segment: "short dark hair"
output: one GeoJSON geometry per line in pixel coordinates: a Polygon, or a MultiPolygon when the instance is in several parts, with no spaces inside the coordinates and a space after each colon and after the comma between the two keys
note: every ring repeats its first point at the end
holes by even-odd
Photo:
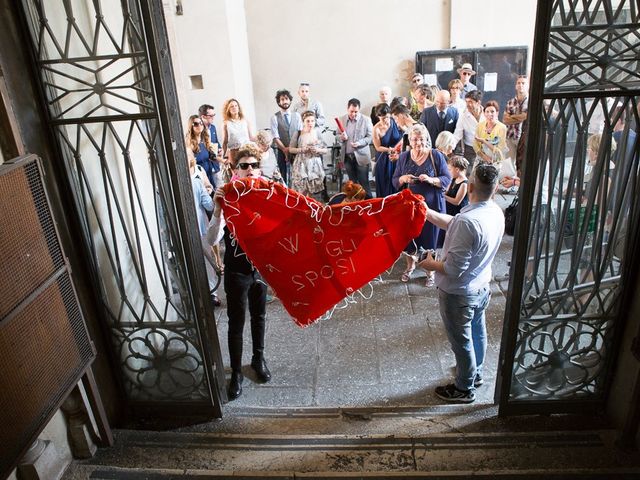
{"type": "Polygon", "coordinates": [[[484,108],[485,109],[489,107],[494,107],[497,112],[499,112],[500,111],[498,102],[494,100],[490,100],[485,103],[484,108]]]}
{"type": "Polygon", "coordinates": [[[471,182],[474,186],[474,190],[478,199],[482,201],[489,200],[494,193],[499,180],[499,171],[497,167],[492,164],[478,163],[473,169],[471,176],[471,182]]]}
{"type": "Polygon", "coordinates": [[[203,104],[198,108],[198,112],[200,116],[202,116],[206,115],[208,110],[210,109],[214,109],[215,108],[211,105],[207,104],[203,104]]]}
{"type": "Polygon", "coordinates": [[[256,144],[252,143],[248,143],[243,145],[242,145],[235,155],[234,158],[236,166],[242,159],[252,157],[259,161],[260,161],[262,152],[259,149],[256,144]]]}
{"type": "Polygon", "coordinates": [[[434,98],[434,91],[432,87],[428,85],[424,84],[420,85],[415,89],[421,91],[427,98],[428,99],[432,101],[434,98]]]}
{"type": "Polygon", "coordinates": [[[360,108],[361,104],[359,100],[356,98],[353,98],[349,99],[347,107],[348,106],[355,106],[359,108],[360,108]]]}
{"type": "Polygon", "coordinates": [[[391,109],[390,106],[385,103],[379,103],[375,108],[375,112],[376,116],[381,117],[391,113],[391,109]]]}
{"type": "Polygon", "coordinates": [[[465,98],[468,98],[473,100],[474,101],[481,102],[482,100],[483,95],[482,91],[478,90],[474,90],[466,93],[465,98]]]}
{"type": "Polygon", "coordinates": [[[398,115],[403,114],[409,116],[410,114],[410,109],[404,105],[400,103],[395,104],[391,109],[391,114],[394,115],[398,115]]]}
{"type": "Polygon", "coordinates": [[[454,155],[448,161],[451,166],[459,169],[460,170],[465,170],[465,172],[468,168],[469,164],[468,160],[463,157],[464,156],[454,155]]]}
{"type": "Polygon", "coordinates": [[[277,103],[278,102],[280,98],[280,97],[285,96],[291,101],[293,100],[293,96],[287,89],[277,90],[275,97],[277,103]]]}
{"type": "Polygon", "coordinates": [[[405,106],[408,104],[406,97],[401,96],[397,96],[393,98],[390,104],[391,108],[398,104],[405,105],[405,106]]]}

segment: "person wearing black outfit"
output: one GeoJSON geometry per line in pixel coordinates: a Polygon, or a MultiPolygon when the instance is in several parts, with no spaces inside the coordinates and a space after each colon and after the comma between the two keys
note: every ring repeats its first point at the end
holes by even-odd
{"type": "MultiPolygon", "coordinates": [[[[253,353],[251,364],[259,382],[266,383],[272,379],[264,357],[266,318],[266,304],[267,286],[260,274],[250,262],[236,241],[232,238],[229,229],[225,225],[224,230],[225,251],[224,260],[225,267],[224,282],[227,304],[227,315],[229,320],[228,343],[232,374],[228,390],[229,399],[234,400],[242,394],[242,385],[244,378],[242,372],[243,335],[247,302],[249,308],[253,353]]],[[[234,178],[260,177],[259,162],[260,152],[255,145],[249,144],[240,148],[236,155],[236,167],[234,171],[234,178]]],[[[224,195],[224,189],[218,188],[214,197],[217,204],[209,226],[208,242],[215,242],[222,233],[221,228],[222,222],[220,204],[224,195]]]]}

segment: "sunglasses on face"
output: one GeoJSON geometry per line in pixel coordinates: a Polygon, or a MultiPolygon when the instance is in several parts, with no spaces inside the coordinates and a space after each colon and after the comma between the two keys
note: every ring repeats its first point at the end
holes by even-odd
{"type": "Polygon", "coordinates": [[[247,170],[251,167],[252,169],[256,169],[259,168],[260,164],[261,163],[257,162],[248,163],[243,162],[238,164],[238,168],[242,170],[247,170]]]}
{"type": "Polygon", "coordinates": [[[195,127],[196,126],[200,126],[204,124],[200,121],[194,121],[192,125],[195,127]]]}
{"type": "Polygon", "coordinates": [[[420,83],[420,79],[414,79],[413,78],[412,83],[420,83]]]}
{"type": "Polygon", "coordinates": [[[461,72],[461,75],[470,76],[472,75],[471,72],[461,72]]]}

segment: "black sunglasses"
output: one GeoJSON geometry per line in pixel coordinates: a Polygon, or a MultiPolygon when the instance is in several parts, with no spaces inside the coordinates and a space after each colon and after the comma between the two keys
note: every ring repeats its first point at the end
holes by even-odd
{"type": "Polygon", "coordinates": [[[200,121],[193,121],[192,125],[195,126],[199,126],[204,124],[200,121]]]}
{"type": "Polygon", "coordinates": [[[243,162],[238,164],[238,168],[239,168],[242,170],[248,170],[250,166],[252,169],[256,169],[259,168],[260,164],[261,163],[257,162],[248,163],[243,162]]]}

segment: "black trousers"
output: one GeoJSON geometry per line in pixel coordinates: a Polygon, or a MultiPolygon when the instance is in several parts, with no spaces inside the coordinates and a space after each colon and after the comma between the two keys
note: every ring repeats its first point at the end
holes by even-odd
{"type": "Polygon", "coordinates": [[[365,165],[363,166],[359,165],[356,159],[355,154],[346,152],[344,162],[346,171],[350,180],[361,185],[365,190],[367,194],[371,194],[369,182],[368,178],[369,174],[369,165],[365,165]]]}
{"type": "Polygon", "coordinates": [[[467,175],[471,175],[472,170],[474,165],[477,154],[473,148],[473,146],[464,144],[464,152],[463,154],[464,158],[468,160],[469,165],[467,169],[467,175]]]}
{"type": "Polygon", "coordinates": [[[289,163],[286,159],[285,153],[279,149],[276,149],[276,155],[278,167],[283,179],[288,186],[290,184],[289,177],[289,163]]]}
{"type": "Polygon", "coordinates": [[[230,366],[233,371],[240,372],[242,364],[243,336],[247,303],[249,307],[253,352],[254,357],[261,357],[264,351],[266,315],[266,299],[267,287],[259,273],[255,270],[248,274],[235,272],[226,270],[224,276],[224,286],[227,302],[227,313],[229,321],[228,336],[228,341],[230,357],[230,366]]]}

